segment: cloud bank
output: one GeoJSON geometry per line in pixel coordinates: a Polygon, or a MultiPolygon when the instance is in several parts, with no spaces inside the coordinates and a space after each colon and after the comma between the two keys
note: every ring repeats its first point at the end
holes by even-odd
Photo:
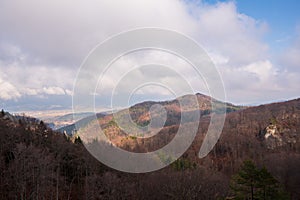
{"type": "MultiPolygon", "coordinates": [[[[195,39],[209,54],[219,70],[225,85],[228,101],[243,104],[254,104],[297,97],[300,87],[299,77],[300,73],[299,59],[300,47],[300,36],[280,55],[270,55],[270,45],[264,41],[271,30],[268,23],[239,12],[235,3],[230,1],[211,5],[203,2],[171,0],[159,1],[147,0],[143,1],[137,0],[121,1],[115,0],[109,1],[79,0],[75,2],[71,0],[63,0],[45,1],[31,0],[25,1],[11,0],[0,2],[0,99],[3,104],[9,102],[25,102],[21,99],[49,99],[53,98],[53,104],[57,104],[54,95],[65,95],[68,100],[72,90],[74,80],[78,69],[84,59],[95,46],[112,35],[126,30],[143,27],[156,27],[175,30],[195,39]]],[[[105,77],[108,92],[111,88],[115,80],[117,69],[105,77]]],[[[177,65],[179,70],[196,83],[189,71],[177,65]]],[[[159,53],[155,56],[158,61],[171,58],[159,53]]],[[[170,83],[176,84],[176,79],[166,76],[165,78],[170,83]]],[[[127,62],[133,65],[138,62],[136,57],[127,62]]],[[[165,91],[157,90],[157,96],[165,96],[165,91]]],[[[199,92],[204,91],[203,85],[199,84],[199,92]]],[[[137,74],[137,78],[143,78],[143,74],[137,74]]]]}

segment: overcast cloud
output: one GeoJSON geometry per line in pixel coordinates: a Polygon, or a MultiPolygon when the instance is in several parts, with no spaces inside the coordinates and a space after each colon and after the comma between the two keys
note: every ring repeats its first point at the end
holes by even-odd
{"type": "MultiPolygon", "coordinates": [[[[92,0],[56,0],[50,1],[28,0],[24,1],[12,0],[0,1],[0,98],[1,106],[10,105],[24,103],[24,98],[28,103],[46,99],[45,104],[59,105],[55,96],[66,96],[65,101],[61,105],[71,105],[70,96],[78,68],[84,59],[95,46],[112,35],[130,29],[144,27],[158,27],[178,31],[195,39],[209,54],[219,70],[225,85],[228,101],[240,104],[255,104],[298,97],[300,88],[300,69],[299,65],[300,45],[300,32],[298,27],[298,38],[282,53],[271,56],[269,44],[264,41],[272,27],[266,22],[238,12],[234,2],[220,3],[213,5],[209,5],[202,3],[187,3],[187,1],[167,0],[162,1],[144,0],[131,0],[127,1],[107,0],[98,1],[92,0]]],[[[116,70],[105,77],[107,92],[114,86],[116,74],[120,71],[116,70]]],[[[192,74],[180,67],[178,59],[178,70],[185,74],[188,79],[196,85],[200,80],[193,80],[192,74]]],[[[157,62],[164,60],[172,60],[171,64],[175,66],[174,60],[163,54],[157,53],[156,58],[157,62]]],[[[133,65],[140,62],[130,58],[124,59],[115,64],[117,65],[125,61],[133,65]]],[[[166,76],[164,79],[170,83],[176,84],[176,80],[166,76]]],[[[157,90],[157,98],[164,96],[166,92],[157,90]]],[[[207,92],[201,83],[199,87],[199,92],[207,92]]],[[[137,74],[138,78],[142,79],[144,74],[137,74]]],[[[143,95],[143,89],[138,92],[143,95]]],[[[145,96],[148,90],[144,89],[145,96]]]]}

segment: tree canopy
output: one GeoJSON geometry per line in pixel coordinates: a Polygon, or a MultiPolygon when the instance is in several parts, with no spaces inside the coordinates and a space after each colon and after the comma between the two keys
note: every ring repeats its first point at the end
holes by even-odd
{"type": "Polygon", "coordinates": [[[243,164],[240,170],[237,174],[232,177],[230,187],[234,195],[234,199],[253,200],[277,200],[289,199],[287,194],[280,185],[279,183],[265,167],[262,167],[260,170],[252,161],[248,160],[243,162],[243,164]]]}

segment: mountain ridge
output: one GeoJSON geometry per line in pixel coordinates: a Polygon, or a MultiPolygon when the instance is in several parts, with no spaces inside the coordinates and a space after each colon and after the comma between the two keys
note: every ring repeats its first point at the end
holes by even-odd
{"type": "MultiPolygon", "coordinates": [[[[128,108],[132,119],[134,122],[140,125],[144,125],[148,123],[150,119],[149,110],[152,106],[158,104],[165,107],[166,111],[170,110],[175,113],[167,116],[170,118],[174,115],[178,115],[177,118],[180,118],[180,111],[181,109],[178,100],[185,99],[189,100],[189,96],[190,97],[196,96],[199,104],[199,111],[201,111],[201,115],[207,115],[211,114],[211,102],[213,102],[216,107],[214,112],[218,112],[218,106],[221,113],[225,111],[222,111],[224,106],[226,107],[226,112],[233,112],[240,109],[247,108],[243,106],[237,106],[233,104],[227,102],[223,102],[215,99],[211,97],[200,93],[196,93],[195,95],[189,94],[181,96],[177,98],[171,100],[161,101],[146,101],[138,103],[128,108]]],[[[75,132],[75,123],[67,126],[59,128],[58,131],[65,132],[69,135],[75,132]]],[[[198,105],[190,105],[193,111],[198,105]]],[[[107,116],[111,116],[113,114],[107,114],[107,116]]],[[[122,112],[122,108],[121,110],[116,112],[122,112]]],[[[170,123],[175,123],[174,121],[170,123]]],[[[179,119],[173,119],[178,120],[179,119]]],[[[99,114],[101,113],[96,113],[99,114]]],[[[173,120],[168,120],[171,121],[173,120]]]]}

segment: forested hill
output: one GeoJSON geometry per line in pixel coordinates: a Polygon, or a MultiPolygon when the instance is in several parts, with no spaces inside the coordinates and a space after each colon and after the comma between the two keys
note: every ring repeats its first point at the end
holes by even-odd
{"type": "MultiPolygon", "coordinates": [[[[0,112],[0,199],[224,199],[228,197],[233,198],[238,194],[229,187],[231,181],[239,181],[236,175],[240,170],[247,170],[251,164],[243,165],[244,160],[252,160],[256,167],[254,175],[263,173],[273,177],[277,186],[268,186],[272,190],[280,188],[289,192],[285,199],[299,199],[300,195],[300,99],[265,105],[238,110],[227,115],[223,131],[220,139],[210,154],[202,159],[198,159],[198,153],[209,123],[210,115],[202,116],[198,132],[193,144],[184,154],[181,158],[168,167],[158,171],[145,174],[129,174],[116,171],[105,166],[97,161],[86,151],[79,138],[72,140],[63,134],[51,130],[41,121],[32,118],[22,117],[16,118],[5,112],[0,112]]],[[[173,138],[177,128],[175,123],[163,129],[156,139],[149,140],[159,145],[150,146],[150,141],[142,147],[138,138],[129,137],[117,144],[122,148],[132,151],[147,151],[152,148],[156,148],[173,138]],[[159,143],[159,135],[164,135],[164,141],[159,143]]],[[[262,181],[257,181],[255,196],[260,194],[262,181]]],[[[135,117],[140,122],[145,119],[143,112],[135,117]]],[[[243,192],[244,197],[248,195],[249,187],[244,187],[243,192]]],[[[116,124],[111,124],[110,128],[116,124]]]]}

